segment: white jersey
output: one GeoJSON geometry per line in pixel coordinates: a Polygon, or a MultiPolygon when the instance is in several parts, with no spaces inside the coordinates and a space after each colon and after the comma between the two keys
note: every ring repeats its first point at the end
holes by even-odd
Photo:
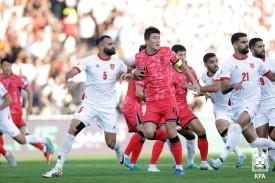
{"type": "MultiPolygon", "coordinates": [[[[274,108],[275,104],[275,82],[274,82],[269,79],[265,77],[260,77],[259,79],[259,83],[261,90],[261,101],[260,105],[262,109],[267,109],[274,108]]],[[[275,60],[272,60],[268,58],[264,61],[268,66],[272,72],[275,72],[275,60]]]]}
{"type": "MultiPolygon", "coordinates": [[[[210,95],[214,106],[214,111],[218,109],[223,109],[227,111],[229,107],[228,105],[229,101],[229,100],[231,93],[224,95],[222,93],[220,88],[219,91],[215,92],[209,92],[210,95]]],[[[206,71],[201,77],[201,79],[205,85],[205,86],[210,85],[211,85],[216,81],[220,81],[220,70],[218,70],[212,77],[208,76],[206,71]]]]}
{"type": "Polygon", "coordinates": [[[249,56],[248,56],[244,59],[238,59],[233,56],[232,56],[226,60],[223,65],[221,69],[221,73],[220,77],[222,80],[225,79],[230,79],[229,84],[239,83],[239,82],[243,81],[242,84],[243,89],[239,90],[232,90],[231,98],[231,102],[232,106],[233,107],[239,103],[245,103],[248,101],[254,101],[255,103],[256,104],[260,102],[261,93],[260,88],[258,82],[259,75],[265,75],[269,70],[268,66],[261,60],[255,57],[249,56]]]}
{"type": "Polygon", "coordinates": [[[84,102],[91,104],[94,106],[111,108],[116,107],[116,99],[117,101],[116,92],[116,79],[118,73],[127,73],[127,67],[119,58],[112,57],[108,60],[104,60],[100,59],[98,55],[94,55],[81,59],[76,68],[80,71],[86,71],[87,80],[85,86],[84,94],[85,94],[84,102]]]}
{"type": "MultiPolygon", "coordinates": [[[[1,106],[4,102],[4,96],[9,93],[7,91],[1,82],[0,84],[0,104],[1,106]]],[[[0,118],[5,116],[10,113],[9,107],[7,107],[1,110],[0,111],[0,118]]]]}

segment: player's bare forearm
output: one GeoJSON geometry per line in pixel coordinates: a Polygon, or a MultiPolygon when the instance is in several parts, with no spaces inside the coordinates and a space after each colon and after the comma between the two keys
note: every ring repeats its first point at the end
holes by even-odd
{"type": "Polygon", "coordinates": [[[183,73],[188,77],[193,84],[198,82],[196,80],[194,77],[188,67],[185,66],[187,65],[182,65],[181,70],[182,68],[183,73]]]}
{"type": "Polygon", "coordinates": [[[33,100],[33,92],[30,86],[28,85],[25,89],[27,93],[28,105],[32,106],[33,100]]]}
{"type": "Polygon", "coordinates": [[[222,81],[221,88],[221,90],[224,95],[230,92],[235,89],[236,90],[241,90],[243,89],[242,84],[244,81],[243,79],[242,81],[238,82],[240,83],[228,84],[230,82],[226,81],[222,81]]]}
{"type": "Polygon", "coordinates": [[[215,92],[219,91],[220,87],[220,82],[215,82],[211,85],[202,86],[201,88],[201,92],[215,92]]]}
{"type": "Polygon", "coordinates": [[[234,84],[232,84],[230,85],[222,86],[221,89],[223,95],[224,93],[224,95],[230,92],[234,89],[234,84]]]}
{"type": "Polygon", "coordinates": [[[72,78],[80,72],[75,68],[72,68],[70,71],[65,74],[65,78],[68,83],[68,79],[72,78]]]}

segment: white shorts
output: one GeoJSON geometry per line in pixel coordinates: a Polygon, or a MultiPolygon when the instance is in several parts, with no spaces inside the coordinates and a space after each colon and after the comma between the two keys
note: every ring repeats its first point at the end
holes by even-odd
{"type": "Polygon", "coordinates": [[[217,110],[216,108],[214,112],[215,120],[216,121],[222,119],[222,120],[226,120],[231,123],[233,122],[233,115],[232,111],[228,108],[227,109],[221,108],[217,108],[217,110]]]}
{"type": "Polygon", "coordinates": [[[90,126],[94,119],[95,121],[96,119],[97,124],[100,128],[106,132],[112,133],[116,133],[117,131],[116,126],[117,118],[116,109],[114,108],[106,108],[96,107],[90,104],[86,103],[83,102],[79,108],[79,110],[74,113],[73,118],[82,121],[85,125],[86,126],[90,126]]]}
{"type": "Polygon", "coordinates": [[[275,124],[275,108],[267,109],[263,109],[261,107],[253,121],[253,124],[255,128],[257,128],[263,125],[268,124],[269,126],[273,126],[274,128],[275,124]]]}
{"type": "Polygon", "coordinates": [[[233,120],[236,121],[242,112],[248,112],[249,116],[250,116],[251,120],[252,121],[258,112],[259,108],[259,101],[240,101],[235,103],[238,105],[232,105],[232,111],[234,116],[233,120]]]}
{"type": "Polygon", "coordinates": [[[0,132],[3,133],[7,134],[11,137],[13,138],[14,137],[18,136],[20,133],[19,129],[17,128],[11,118],[10,114],[1,114],[0,119],[0,132]]]}

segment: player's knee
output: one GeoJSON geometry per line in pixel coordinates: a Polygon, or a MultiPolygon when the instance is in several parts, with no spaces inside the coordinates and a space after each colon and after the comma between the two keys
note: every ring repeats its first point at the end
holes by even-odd
{"type": "Polygon", "coordinates": [[[149,133],[145,133],[144,135],[146,139],[154,140],[156,136],[156,134],[154,132],[153,134],[149,133]]]}
{"type": "Polygon", "coordinates": [[[200,128],[197,132],[198,137],[199,136],[202,136],[206,134],[205,129],[204,128],[200,128]]]}
{"type": "Polygon", "coordinates": [[[143,134],[146,139],[154,139],[155,135],[156,135],[155,132],[155,131],[148,130],[144,130],[143,134]]]}
{"type": "Polygon", "coordinates": [[[106,140],[106,144],[109,148],[114,149],[116,144],[116,141],[114,140],[106,140]]]}
{"type": "Polygon", "coordinates": [[[18,142],[18,143],[24,145],[22,144],[26,144],[26,138],[21,134],[13,138],[18,142]]]}

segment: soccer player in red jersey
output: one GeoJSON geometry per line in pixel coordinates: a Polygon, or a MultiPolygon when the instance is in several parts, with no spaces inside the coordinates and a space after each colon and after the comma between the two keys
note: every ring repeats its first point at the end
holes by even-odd
{"type": "MultiPolygon", "coordinates": [[[[179,110],[180,121],[179,126],[183,129],[181,129],[177,131],[181,134],[185,134],[185,130],[190,130],[194,132],[198,135],[198,147],[200,151],[201,160],[200,169],[203,170],[212,170],[212,167],[208,164],[207,160],[208,152],[208,143],[205,130],[203,126],[195,114],[193,113],[188,105],[187,98],[187,93],[188,89],[183,85],[190,82],[189,78],[179,72],[175,69],[171,68],[170,77],[171,81],[176,93],[176,98],[179,110]]],[[[173,45],[172,49],[181,59],[182,53],[186,50],[184,46],[180,45],[173,45]]],[[[198,80],[195,72],[192,67],[188,67],[192,74],[195,79],[198,80]]]]}
{"type": "MultiPolygon", "coordinates": [[[[195,132],[198,136],[198,146],[200,151],[201,159],[201,163],[199,167],[202,170],[212,170],[213,168],[207,163],[208,147],[208,142],[206,136],[205,130],[196,115],[193,113],[188,105],[187,98],[187,86],[190,82],[190,79],[183,75],[181,70],[175,69],[171,65],[170,70],[170,79],[174,90],[178,107],[180,120],[178,126],[179,124],[178,132],[187,139],[194,139],[192,132],[195,132]]],[[[155,165],[162,150],[164,143],[163,141],[157,141],[154,146],[151,161],[148,170],[149,171],[153,172],[153,170],[157,171],[156,167],[155,165]]],[[[177,55],[181,60],[185,61],[186,57],[186,50],[184,46],[180,45],[175,45],[171,48],[177,55]]],[[[188,163],[186,167],[191,169],[192,168],[197,168],[197,165],[193,163],[193,158],[192,153],[188,153],[188,163]]],[[[188,67],[192,74],[195,79],[198,80],[195,72],[192,67],[188,67]]],[[[189,150],[194,151],[194,147],[189,150]]],[[[190,146],[195,144],[186,144],[190,146]]]]}
{"type": "Polygon", "coordinates": [[[135,132],[133,133],[135,133],[131,138],[124,152],[124,154],[125,158],[129,158],[129,157],[131,153],[131,156],[130,161],[133,166],[133,170],[140,170],[140,169],[136,164],[138,158],[143,146],[145,139],[140,139],[139,132],[140,130],[141,132],[141,123],[143,114],[142,113],[142,100],[144,99],[143,86],[143,82],[141,81],[136,81],[131,79],[129,82],[128,87],[127,93],[124,99],[122,106],[121,111],[125,118],[129,133],[135,132]]]}
{"type": "MultiPolygon", "coordinates": [[[[11,96],[13,101],[10,106],[10,108],[12,119],[15,124],[21,132],[24,136],[25,135],[29,134],[26,128],[26,124],[22,117],[23,113],[21,99],[20,101],[21,95],[21,91],[22,89],[26,91],[27,93],[27,99],[28,101],[26,109],[27,115],[31,115],[32,113],[32,109],[33,95],[31,87],[28,84],[22,77],[14,74],[11,69],[12,62],[8,57],[4,57],[6,58],[1,59],[1,67],[3,71],[4,72],[0,74],[0,80],[11,96]]],[[[50,154],[52,154],[55,152],[51,152],[41,143],[33,143],[35,144],[30,144],[32,145],[41,151],[42,151],[46,159],[47,164],[50,164],[50,154]]],[[[0,143],[4,144],[3,143],[3,139],[2,134],[0,138],[0,143]]]]}
{"type": "Polygon", "coordinates": [[[154,27],[150,27],[145,30],[144,36],[146,47],[147,48],[136,54],[135,59],[137,69],[143,69],[145,76],[143,77],[144,85],[144,90],[146,97],[146,110],[144,115],[142,131],[145,138],[153,140],[169,139],[171,145],[171,149],[175,159],[176,165],[174,175],[180,175],[184,174],[182,163],[182,149],[180,140],[177,134],[176,123],[178,117],[177,108],[177,103],[169,79],[169,68],[170,62],[184,71],[192,80],[192,82],[198,91],[199,87],[196,81],[190,73],[189,69],[186,66],[169,47],[160,47],[160,31],[154,27]],[[167,132],[157,128],[163,117],[166,121],[165,125],[167,132]]]}
{"type": "MultiPolygon", "coordinates": [[[[194,163],[195,149],[195,136],[193,132],[189,130],[180,130],[182,128],[179,126],[176,128],[181,131],[181,135],[185,137],[186,138],[187,158],[187,163],[184,168],[191,169],[201,169],[199,168],[201,167],[194,163]]],[[[153,147],[149,166],[148,171],[151,172],[158,172],[160,171],[156,166],[159,157],[162,151],[164,146],[165,140],[158,140],[160,141],[156,141],[153,147]]],[[[175,45],[172,50],[175,52],[180,59],[181,60],[186,62],[186,49],[184,46],[180,45],[175,45]]],[[[169,68],[173,70],[170,73],[171,80],[172,82],[174,75],[172,74],[176,70],[172,67],[169,68]]],[[[180,101],[185,100],[185,105],[188,106],[186,98],[186,96],[182,96],[184,97],[179,97],[180,101]]],[[[193,69],[191,67],[189,68],[195,78],[197,78],[197,77],[193,69]]],[[[178,76],[181,77],[183,76],[178,76]]]]}

